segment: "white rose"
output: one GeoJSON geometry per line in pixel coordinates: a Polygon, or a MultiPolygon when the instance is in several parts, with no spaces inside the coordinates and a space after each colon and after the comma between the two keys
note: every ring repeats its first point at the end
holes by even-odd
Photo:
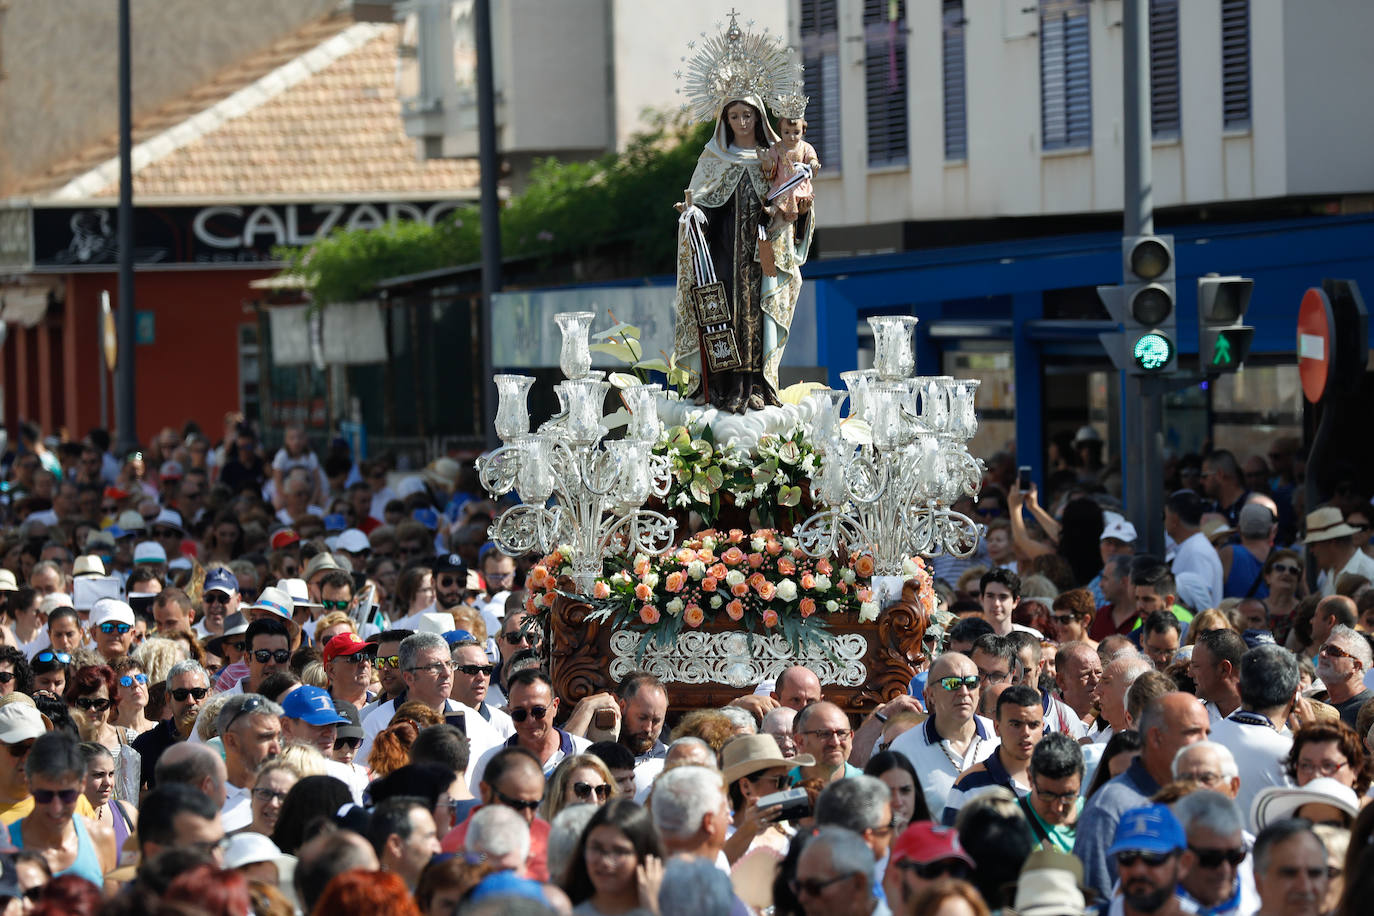
{"type": "Polygon", "coordinates": [[[716,538],[711,536],[706,536],[701,539],[703,549],[710,550],[714,550],[718,542],[716,538]]]}
{"type": "Polygon", "coordinates": [[[680,614],[684,608],[684,602],[679,598],[674,598],[666,604],[666,610],[671,614],[675,616],[680,614]]]}
{"type": "Polygon", "coordinates": [[[798,546],[798,541],[792,537],[783,537],[781,540],[782,547],[787,551],[795,550],[798,546]]]}
{"type": "Polygon", "coordinates": [[[832,582],[829,576],[819,574],[814,577],[816,590],[823,591],[830,589],[832,586],[832,582]]]}
{"type": "Polygon", "coordinates": [[[847,584],[853,584],[856,579],[856,575],[852,569],[848,567],[844,567],[840,574],[843,581],[847,584]]]}
{"type": "Polygon", "coordinates": [[[687,565],[686,570],[688,576],[695,580],[699,580],[703,578],[705,574],[706,568],[705,564],[699,560],[693,560],[687,565]]]}
{"type": "Polygon", "coordinates": [[[745,576],[739,569],[732,569],[727,572],[725,579],[727,585],[732,586],[739,584],[745,581],[745,576]]]}
{"type": "Polygon", "coordinates": [[[777,583],[776,590],[777,597],[785,602],[789,602],[795,599],[797,595],[797,586],[795,582],[787,577],[777,583]]]}
{"type": "Polygon", "coordinates": [[[837,612],[840,608],[839,601],[832,599],[826,602],[825,605],[827,612],[832,613],[837,612]]]}
{"type": "Polygon", "coordinates": [[[920,568],[912,558],[908,557],[902,561],[902,572],[905,577],[910,578],[917,576],[920,572],[920,568]]]}
{"type": "Polygon", "coordinates": [[[714,609],[720,608],[723,603],[723,598],[719,595],[713,595],[710,599],[710,606],[714,609]]]}
{"type": "Polygon", "coordinates": [[[752,551],[756,553],[761,552],[766,548],[766,541],[762,538],[755,538],[751,540],[750,544],[752,551]]]}
{"type": "Polygon", "coordinates": [[[861,602],[859,618],[860,623],[876,621],[879,611],[879,604],[874,601],[861,602]]]}
{"type": "Polygon", "coordinates": [[[643,579],[644,583],[651,589],[656,588],[659,583],[660,578],[658,574],[650,571],[643,579]]]}

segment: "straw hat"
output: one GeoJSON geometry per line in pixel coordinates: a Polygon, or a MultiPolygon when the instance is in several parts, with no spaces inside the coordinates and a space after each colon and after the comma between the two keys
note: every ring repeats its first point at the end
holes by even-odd
{"type": "Polygon", "coordinates": [[[1306,517],[1304,544],[1309,544],[1357,534],[1359,529],[1345,523],[1342,512],[1338,507],[1326,506],[1309,513],[1306,517]]]}
{"type": "Polygon", "coordinates": [[[784,758],[776,741],[770,734],[738,736],[727,743],[722,752],[722,769],[724,782],[727,786],[745,776],[774,767],[812,766],[816,763],[812,755],[800,754],[792,758],[784,758]]]}

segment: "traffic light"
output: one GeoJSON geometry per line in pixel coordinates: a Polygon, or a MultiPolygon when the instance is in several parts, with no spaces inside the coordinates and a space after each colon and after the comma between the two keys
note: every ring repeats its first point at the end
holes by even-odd
{"type": "Polygon", "coordinates": [[[1123,238],[1123,284],[1116,287],[1099,287],[1098,291],[1113,320],[1123,325],[1122,332],[1099,335],[1118,369],[1134,375],[1158,375],[1176,372],[1178,368],[1174,253],[1172,236],[1152,235],[1123,238]]]}
{"type": "Polygon", "coordinates": [[[1221,277],[1213,274],[1198,279],[1199,368],[1205,373],[1235,372],[1242,367],[1254,337],[1255,329],[1242,323],[1252,293],[1253,279],[1235,276],[1221,277]]]}

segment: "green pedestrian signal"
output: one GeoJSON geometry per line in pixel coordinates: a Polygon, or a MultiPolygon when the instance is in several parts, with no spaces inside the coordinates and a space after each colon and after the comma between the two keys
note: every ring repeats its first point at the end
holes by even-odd
{"type": "Polygon", "coordinates": [[[1151,332],[1142,336],[1135,341],[1132,351],[1133,360],[1140,369],[1150,373],[1159,372],[1168,366],[1174,355],[1174,344],[1168,337],[1158,332],[1151,332]]]}
{"type": "Polygon", "coordinates": [[[1232,361],[1231,344],[1225,335],[1221,335],[1217,339],[1212,360],[1212,365],[1220,367],[1230,365],[1232,361]]]}
{"type": "Polygon", "coordinates": [[[1254,328],[1243,323],[1253,287],[1253,280],[1244,277],[1208,275],[1198,279],[1198,293],[1199,363],[1202,370],[1209,373],[1231,373],[1241,369],[1248,355],[1255,332],[1254,328]]]}

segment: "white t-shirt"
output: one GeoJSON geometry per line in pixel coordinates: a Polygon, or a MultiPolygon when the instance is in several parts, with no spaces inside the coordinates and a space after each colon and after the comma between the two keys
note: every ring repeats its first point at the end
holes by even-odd
{"type": "Polygon", "coordinates": [[[927,805],[933,816],[938,818],[945,808],[947,798],[959,774],[989,757],[1001,742],[996,736],[993,722],[981,716],[975,716],[975,737],[962,757],[951,748],[947,739],[939,738],[933,715],[926,722],[903,733],[890,745],[890,750],[903,753],[913,765],[920,778],[927,805]]]}
{"type": "Polygon", "coordinates": [[[1207,588],[1210,601],[1209,607],[1213,607],[1221,602],[1223,594],[1223,568],[1217,552],[1205,534],[1199,530],[1179,544],[1171,565],[1171,570],[1175,577],[1184,572],[1191,572],[1200,576],[1207,588]]]}

